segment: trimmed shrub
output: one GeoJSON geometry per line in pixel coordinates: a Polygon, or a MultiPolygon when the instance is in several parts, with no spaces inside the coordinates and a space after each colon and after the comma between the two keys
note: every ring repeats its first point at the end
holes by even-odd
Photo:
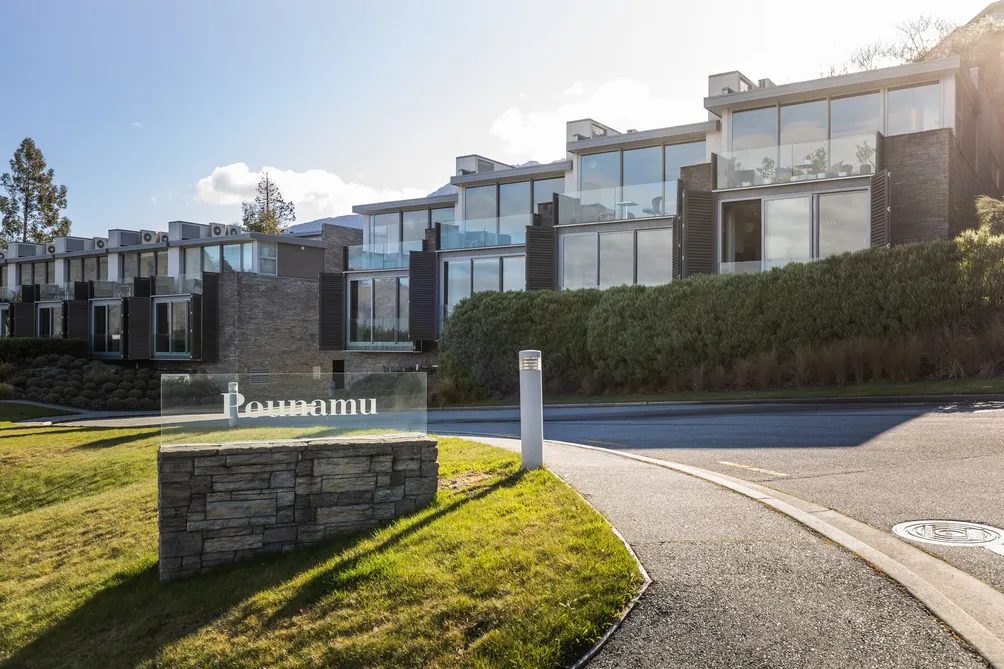
{"type": "MultiPolygon", "coordinates": [[[[603,295],[594,289],[581,291],[485,292],[476,294],[458,304],[447,321],[440,342],[439,374],[449,380],[460,397],[478,399],[495,395],[512,396],[518,392],[518,351],[526,349],[541,350],[545,386],[556,392],[578,392],[593,366],[586,343],[589,314],[603,295]]],[[[611,291],[630,300],[632,289],[615,289],[611,291]]]]}
{"type": "Polygon", "coordinates": [[[17,364],[28,363],[42,357],[42,361],[38,366],[50,365],[49,355],[56,355],[55,361],[58,362],[62,356],[71,356],[75,358],[87,358],[87,342],[83,340],[67,339],[9,337],[0,339],[0,359],[17,364]]]}
{"type": "Polygon", "coordinates": [[[138,389],[134,389],[127,391],[128,398],[141,399],[144,397],[144,391],[138,389]]]}
{"type": "Polygon", "coordinates": [[[7,383],[0,383],[0,399],[10,399],[14,397],[14,388],[11,384],[7,383]]]}

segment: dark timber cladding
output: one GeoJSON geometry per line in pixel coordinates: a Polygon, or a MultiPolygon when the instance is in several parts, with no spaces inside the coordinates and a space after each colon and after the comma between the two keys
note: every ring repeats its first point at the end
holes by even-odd
{"type": "Polygon", "coordinates": [[[556,240],[555,227],[527,227],[526,240],[526,256],[525,267],[526,289],[529,291],[557,289],[556,272],[556,240]]]}
{"type": "Polygon", "coordinates": [[[682,233],[683,227],[681,217],[678,216],[674,218],[672,230],[672,249],[671,272],[671,278],[674,280],[682,278],[682,254],[683,248],[682,233]]]}
{"type": "Polygon", "coordinates": [[[131,297],[125,299],[128,305],[126,318],[127,326],[128,359],[144,360],[150,359],[152,355],[151,345],[152,301],[151,297],[131,297]]]}
{"type": "Polygon", "coordinates": [[[202,310],[202,351],[201,360],[205,362],[214,362],[218,361],[219,341],[219,273],[203,273],[202,310]]]}
{"type": "Polygon", "coordinates": [[[871,246],[887,246],[890,242],[891,194],[890,176],[887,170],[882,170],[873,175],[871,181],[872,185],[871,192],[871,246]]]}
{"type": "Polygon", "coordinates": [[[191,295],[190,342],[190,350],[192,359],[201,361],[203,349],[203,304],[202,295],[196,293],[191,295]]]}
{"type": "Polygon", "coordinates": [[[87,340],[89,337],[90,329],[89,324],[90,310],[89,301],[85,299],[84,300],[76,299],[67,302],[66,337],[73,339],[78,339],[87,340]]]}
{"type": "Polygon", "coordinates": [[[437,339],[437,302],[436,298],[437,280],[437,264],[436,253],[432,250],[419,252],[415,251],[410,252],[409,265],[409,330],[412,341],[431,341],[437,339]]]}
{"type": "Polygon", "coordinates": [[[318,319],[319,335],[319,350],[345,350],[344,321],[345,304],[344,295],[344,275],[340,272],[333,273],[320,273],[319,278],[319,315],[318,319]]]}
{"type": "Polygon", "coordinates": [[[710,192],[688,190],[683,195],[682,266],[683,277],[699,274],[712,274],[715,270],[713,217],[713,200],[710,192]]]}
{"type": "Polygon", "coordinates": [[[13,336],[18,337],[35,337],[35,306],[34,302],[23,302],[10,304],[11,314],[11,320],[13,327],[13,336]]]}

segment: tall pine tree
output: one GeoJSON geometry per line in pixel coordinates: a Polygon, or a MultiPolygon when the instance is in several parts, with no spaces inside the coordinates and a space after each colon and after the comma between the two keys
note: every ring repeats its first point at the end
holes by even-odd
{"type": "Polygon", "coordinates": [[[31,138],[24,138],[10,163],[10,172],[0,175],[0,185],[6,192],[6,196],[0,196],[0,214],[2,221],[4,242],[25,242],[46,243],[58,236],[69,235],[71,221],[60,212],[67,207],[67,189],[65,185],[55,185],[54,180],[54,170],[48,167],[43,155],[31,138]]]}
{"type": "Polygon", "coordinates": [[[249,231],[270,234],[283,234],[287,225],[295,220],[295,212],[294,203],[286,202],[274,181],[270,180],[269,176],[266,171],[262,176],[257,187],[257,194],[254,202],[242,202],[242,216],[244,228],[249,231]]]}

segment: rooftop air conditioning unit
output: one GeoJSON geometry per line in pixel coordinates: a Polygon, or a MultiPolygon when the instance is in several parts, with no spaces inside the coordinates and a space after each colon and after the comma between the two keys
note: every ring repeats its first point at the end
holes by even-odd
{"type": "Polygon", "coordinates": [[[225,227],[223,225],[214,223],[210,227],[210,234],[209,236],[213,237],[224,236],[225,231],[225,227]]]}
{"type": "Polygon", "coordinates": [[[241,229],[240,226],[235,225],[231,225],[227,227],[226,235],[237,235],[241,233],[241,229]]]}
{"type": "Polygon", "coordinates": [[[0,251],[0,261],[2,261],[6,259],[6,254],[4,251],[0,251]]]}
{"type": "Polygon", "coordinates": [[[104,250],[108,245],[108,239],[106,238],[95,237],[93,240],[94,244],[94,248],[100,250],[104,250]]]}
{"type": "Polygon", "coordinates": [[[46,246],[46,253],[53,254],[57,253],[56,252],[56,248],[55,244],[50,244],[46,246]]]}
{"type": "Polygon", "coordinates": [[[140,230],[140,244],[151,244],[156,243],[159,239],[159,233],[154,231],[146,230],[140,230]]]}

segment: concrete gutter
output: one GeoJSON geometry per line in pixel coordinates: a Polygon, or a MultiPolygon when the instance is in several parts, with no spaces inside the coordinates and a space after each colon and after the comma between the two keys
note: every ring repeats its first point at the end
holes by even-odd
{"type": "Polygon", "coordinates": [[[888,532],[873,527],[833,510],[764,486],[696,467],[600,447],[548,440],[550,443],[597,451],[680,472],[715,484],[752,499],[798,522],[860,557],[900,584],[937,617],[952,629],[997,669],[1004,669],[1004,594],[982,581],[888,532]]]}

